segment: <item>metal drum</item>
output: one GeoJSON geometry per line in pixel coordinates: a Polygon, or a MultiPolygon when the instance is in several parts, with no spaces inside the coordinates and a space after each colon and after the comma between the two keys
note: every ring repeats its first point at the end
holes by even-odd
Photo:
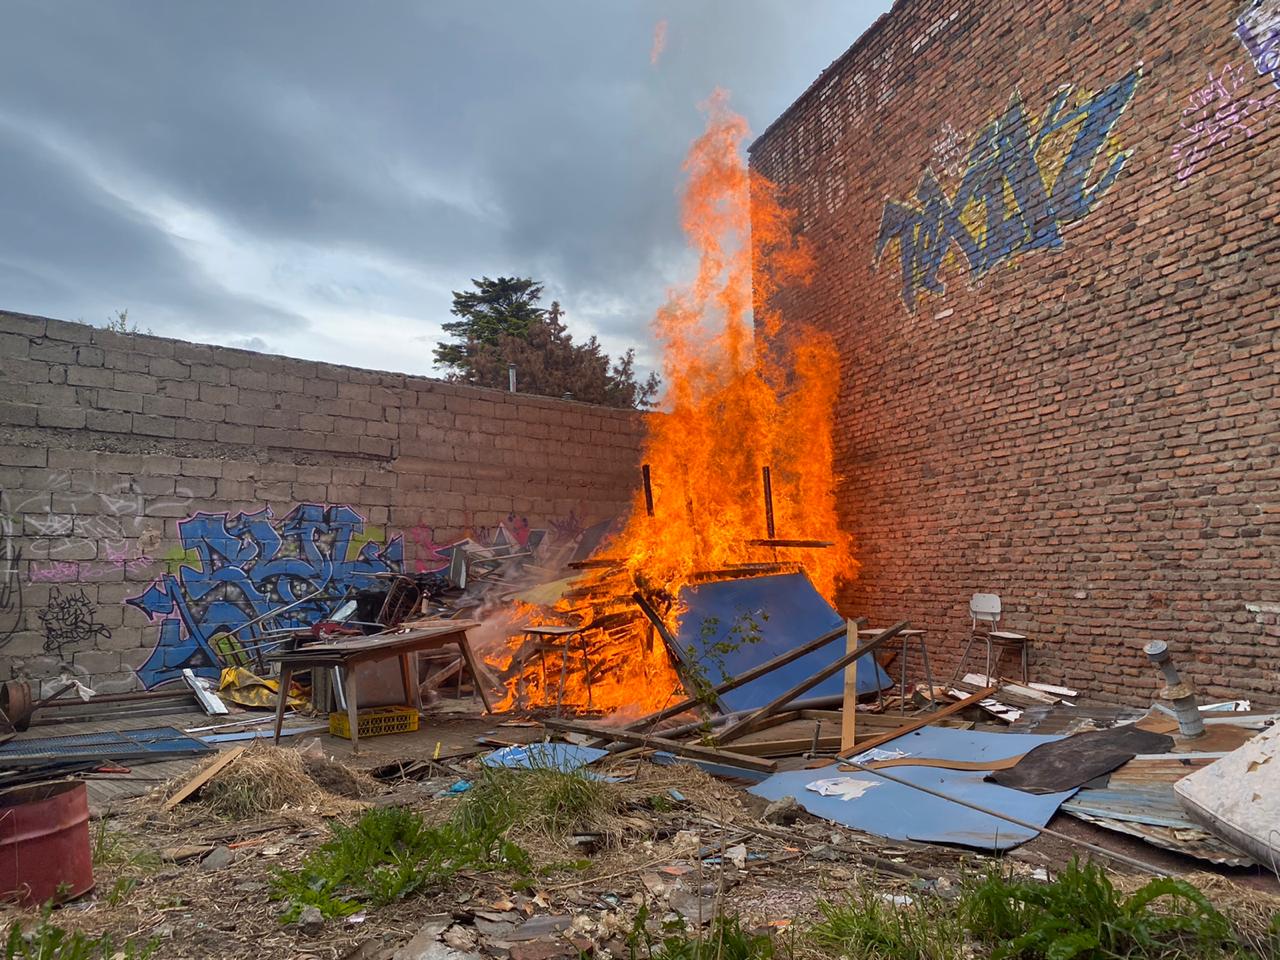
{"type": "Polygon", "coordinates": [[[89,891],[94,886],[86,784],[78,780],[61,780],[17,787],[0,792],[0,899],[27,906],[72,899],[89,891]]]}

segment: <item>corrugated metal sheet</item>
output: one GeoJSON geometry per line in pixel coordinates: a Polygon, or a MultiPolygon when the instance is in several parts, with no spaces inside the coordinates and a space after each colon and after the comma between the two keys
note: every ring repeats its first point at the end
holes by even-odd
{"type": "Polygon", "coordinates": [[[1064,704],[1027,706],[1017,721],[1011,725],[1010,730],[1018,732],[1033,732],[1039,734],[1068,734],[1087,729],[1106,729],[1119,723],[1137,720],[1146,715],[1149,710],[1120,706],[1072,706],[1064,704]]]}
{"type": "Polygon", "coordinates": [[[1174,793],[1170,782],[1136,786],[1110,787],[1103,789],[1084,789],[1062,805],[1062,811],[1090,823],[1115,831],[1138,837],[1162,848],[1215,863],[1237,866],[1251,865],[1253,860],[1190,821],[1174,793]]]}

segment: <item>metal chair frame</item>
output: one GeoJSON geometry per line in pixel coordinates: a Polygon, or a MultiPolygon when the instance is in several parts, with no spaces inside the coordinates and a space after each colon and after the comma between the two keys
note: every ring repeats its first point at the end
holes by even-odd
{"type": "Polygon", "coordinates": [[[980,638],[986,643],[986,666],[984,676],[989,679],[993,677],[992,668],[998,667],[1000,654],[1006,649],[1017,647],[1020,652],[1023,685],[1029,683],[1029,657],[1030,639],[1022,634],[996,629],[1002,617],[1002,604],[999,595],[987,593],[974,593],[970,600],[971,633],[952,680],[960,677],[974,642],[980,638]]]}

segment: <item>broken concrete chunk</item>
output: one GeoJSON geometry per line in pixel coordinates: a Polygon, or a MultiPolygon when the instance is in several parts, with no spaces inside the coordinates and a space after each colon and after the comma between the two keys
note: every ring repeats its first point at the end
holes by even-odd
{"type": "Polygon", "coordinates": [[[800,815],[802,809],[795,798],[791,796],[784,796],[770,803],[765,809],[762,815],[762,822],[788,825],[794,822],[800,815]]]}
{"type": "Polygon", "coordinates": [[[324,926],[324,918],[320,910],[314,906],[307,906],[302,909],[297,922],[300,931],[306,936],[315,936],[320,933],[324,926]]]}
{"type": "Polygon", "coordinates": [[[214,848],[200,863],[200,868],[207,870],[219,870],[228,866],[235,860],[235,853],[225,845],[221,845],[214,848]]]}

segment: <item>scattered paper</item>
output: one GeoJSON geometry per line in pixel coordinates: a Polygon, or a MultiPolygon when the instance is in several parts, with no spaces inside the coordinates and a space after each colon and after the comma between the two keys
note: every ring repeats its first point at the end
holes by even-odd
{"type": "Polygon", "coordinates": [[[872,762],[900,759],[912,756],[907,751],[896,749],[873,748],[852,758],[854,762],[865,764],[872,762]]]}
{"type": "Polygon", "coordinates": [[[806,785],[806,789],[816,792],[823,796],[835,796],[847,801],[858,798],[871,789],[881,785],[879,781],[858,780],[850,777],[824,779],[812,782],[806,785]]]}

